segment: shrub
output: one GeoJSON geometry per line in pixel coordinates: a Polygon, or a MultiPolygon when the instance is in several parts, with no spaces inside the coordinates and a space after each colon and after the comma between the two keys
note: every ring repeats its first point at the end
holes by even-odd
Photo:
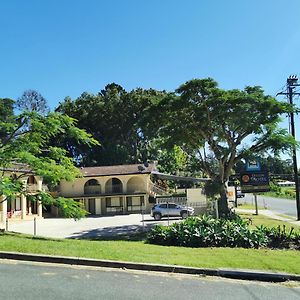
{"type": "Polygon", "coordinates": [[[280,186],[272,181],[271,180],[269,184],[270,188],[271,191],[276,193],[277,194],[281,194],[282,190],[280,186]]]}
{"type": "Polygon", "coordinates": [[[204,216],[200,217],[191,217],[181,222],[172,224],[171,226],[157,226],[148,233],[147,240],[149,243],[172,246],[199,247],[233,247],[256,248],[262,247],[283,248],[300,248],[300,244],[299,240],[300,234],[292,230],[288,232],[283,228],[270,228],[263,226],[256,227],[256,229],[250,229],[248,221],[244,220],[240,217],[232,214],[231,219],[215,219],[209,216],[204,216]]]}
{"type": "Polygon", "coordinates": [[[289,197],[294,198],[295,198],[295,190],[291,189],[286,189],[285,191],[284,189],[284,194],[289,197]]]}

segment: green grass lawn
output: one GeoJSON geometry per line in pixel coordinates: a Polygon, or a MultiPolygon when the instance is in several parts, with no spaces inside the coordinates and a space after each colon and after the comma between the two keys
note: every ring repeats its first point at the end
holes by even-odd
{"type": "Polygon", "coordinates": [[[0,234],[0,251],[11,251],[27,253],[32,253],[90,258],[149,263],[178,265],[207,268],[237,268],[273,271],[277,271],[300,274],[300,251],[292,250],[246,249],[238,248],[195,248],[173,247],[162,246],[146,244],[144,241],[127,241],[117,240],[113,241],[63,240],[59,240],[40,238],[33,238],[32,236],[8,233],[9,234],[0,234]]]}

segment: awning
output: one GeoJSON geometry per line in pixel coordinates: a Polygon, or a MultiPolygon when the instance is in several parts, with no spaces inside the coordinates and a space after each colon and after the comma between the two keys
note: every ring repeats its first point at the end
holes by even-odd
{"type": "Polygon", "coordinates": [[[196,183],[202,182],[206,182],[212,180],[209,178],[198,178],[192,177],[180,176],[167,174],[158,172],[159,171],[152,171],[151,174],[153,174],[157,176],[158,178],[163,179],[169,180],[182,181],[186,181],[196,183]]]}

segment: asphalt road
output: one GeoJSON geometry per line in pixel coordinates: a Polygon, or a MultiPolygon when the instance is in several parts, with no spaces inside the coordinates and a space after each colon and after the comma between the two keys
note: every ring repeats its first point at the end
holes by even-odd
{"type": "Polygon", "coordinates": [[[202,278],[198,276],[152,273],[148,272],[89,268],[85,267],[76,267],[0,260],[0,299],[28,299],[32,300],[67,299],[120,299],[124,300],[129,299],[156,299],[203,299],[207,300],[248,299],[273,299],[286,299],[293,300],[300,299],[300,283],[288,285],[239,281],[210,278],[202,278]]]}
{"type": "MultiPolygon", "coordinates": [[[[262,207],[266,207],[271,210],[277,213],[282,214],[288,215],[294,217],[296,217],[296,202],[295,200],[285,199],[275,198],[258,195],[257,198],[258,202],[258,206],[262,207]]],[[[238,199],[238,203],[245,203],[254,204],[254,196],[251,194],[246,194],[245,198],[240,198],[238,199]]]]}

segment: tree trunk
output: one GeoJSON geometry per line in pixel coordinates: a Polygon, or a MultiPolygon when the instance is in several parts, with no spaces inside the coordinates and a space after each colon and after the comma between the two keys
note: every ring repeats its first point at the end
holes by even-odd
{"type": "Polygon", "coordinates": [[[220,198],[218,204],[219,214],[221,217],[225,217],[228,216],[229,212],[227,197],[227,187],[225,183],[221,182],[220,183],[220,198]]]}

